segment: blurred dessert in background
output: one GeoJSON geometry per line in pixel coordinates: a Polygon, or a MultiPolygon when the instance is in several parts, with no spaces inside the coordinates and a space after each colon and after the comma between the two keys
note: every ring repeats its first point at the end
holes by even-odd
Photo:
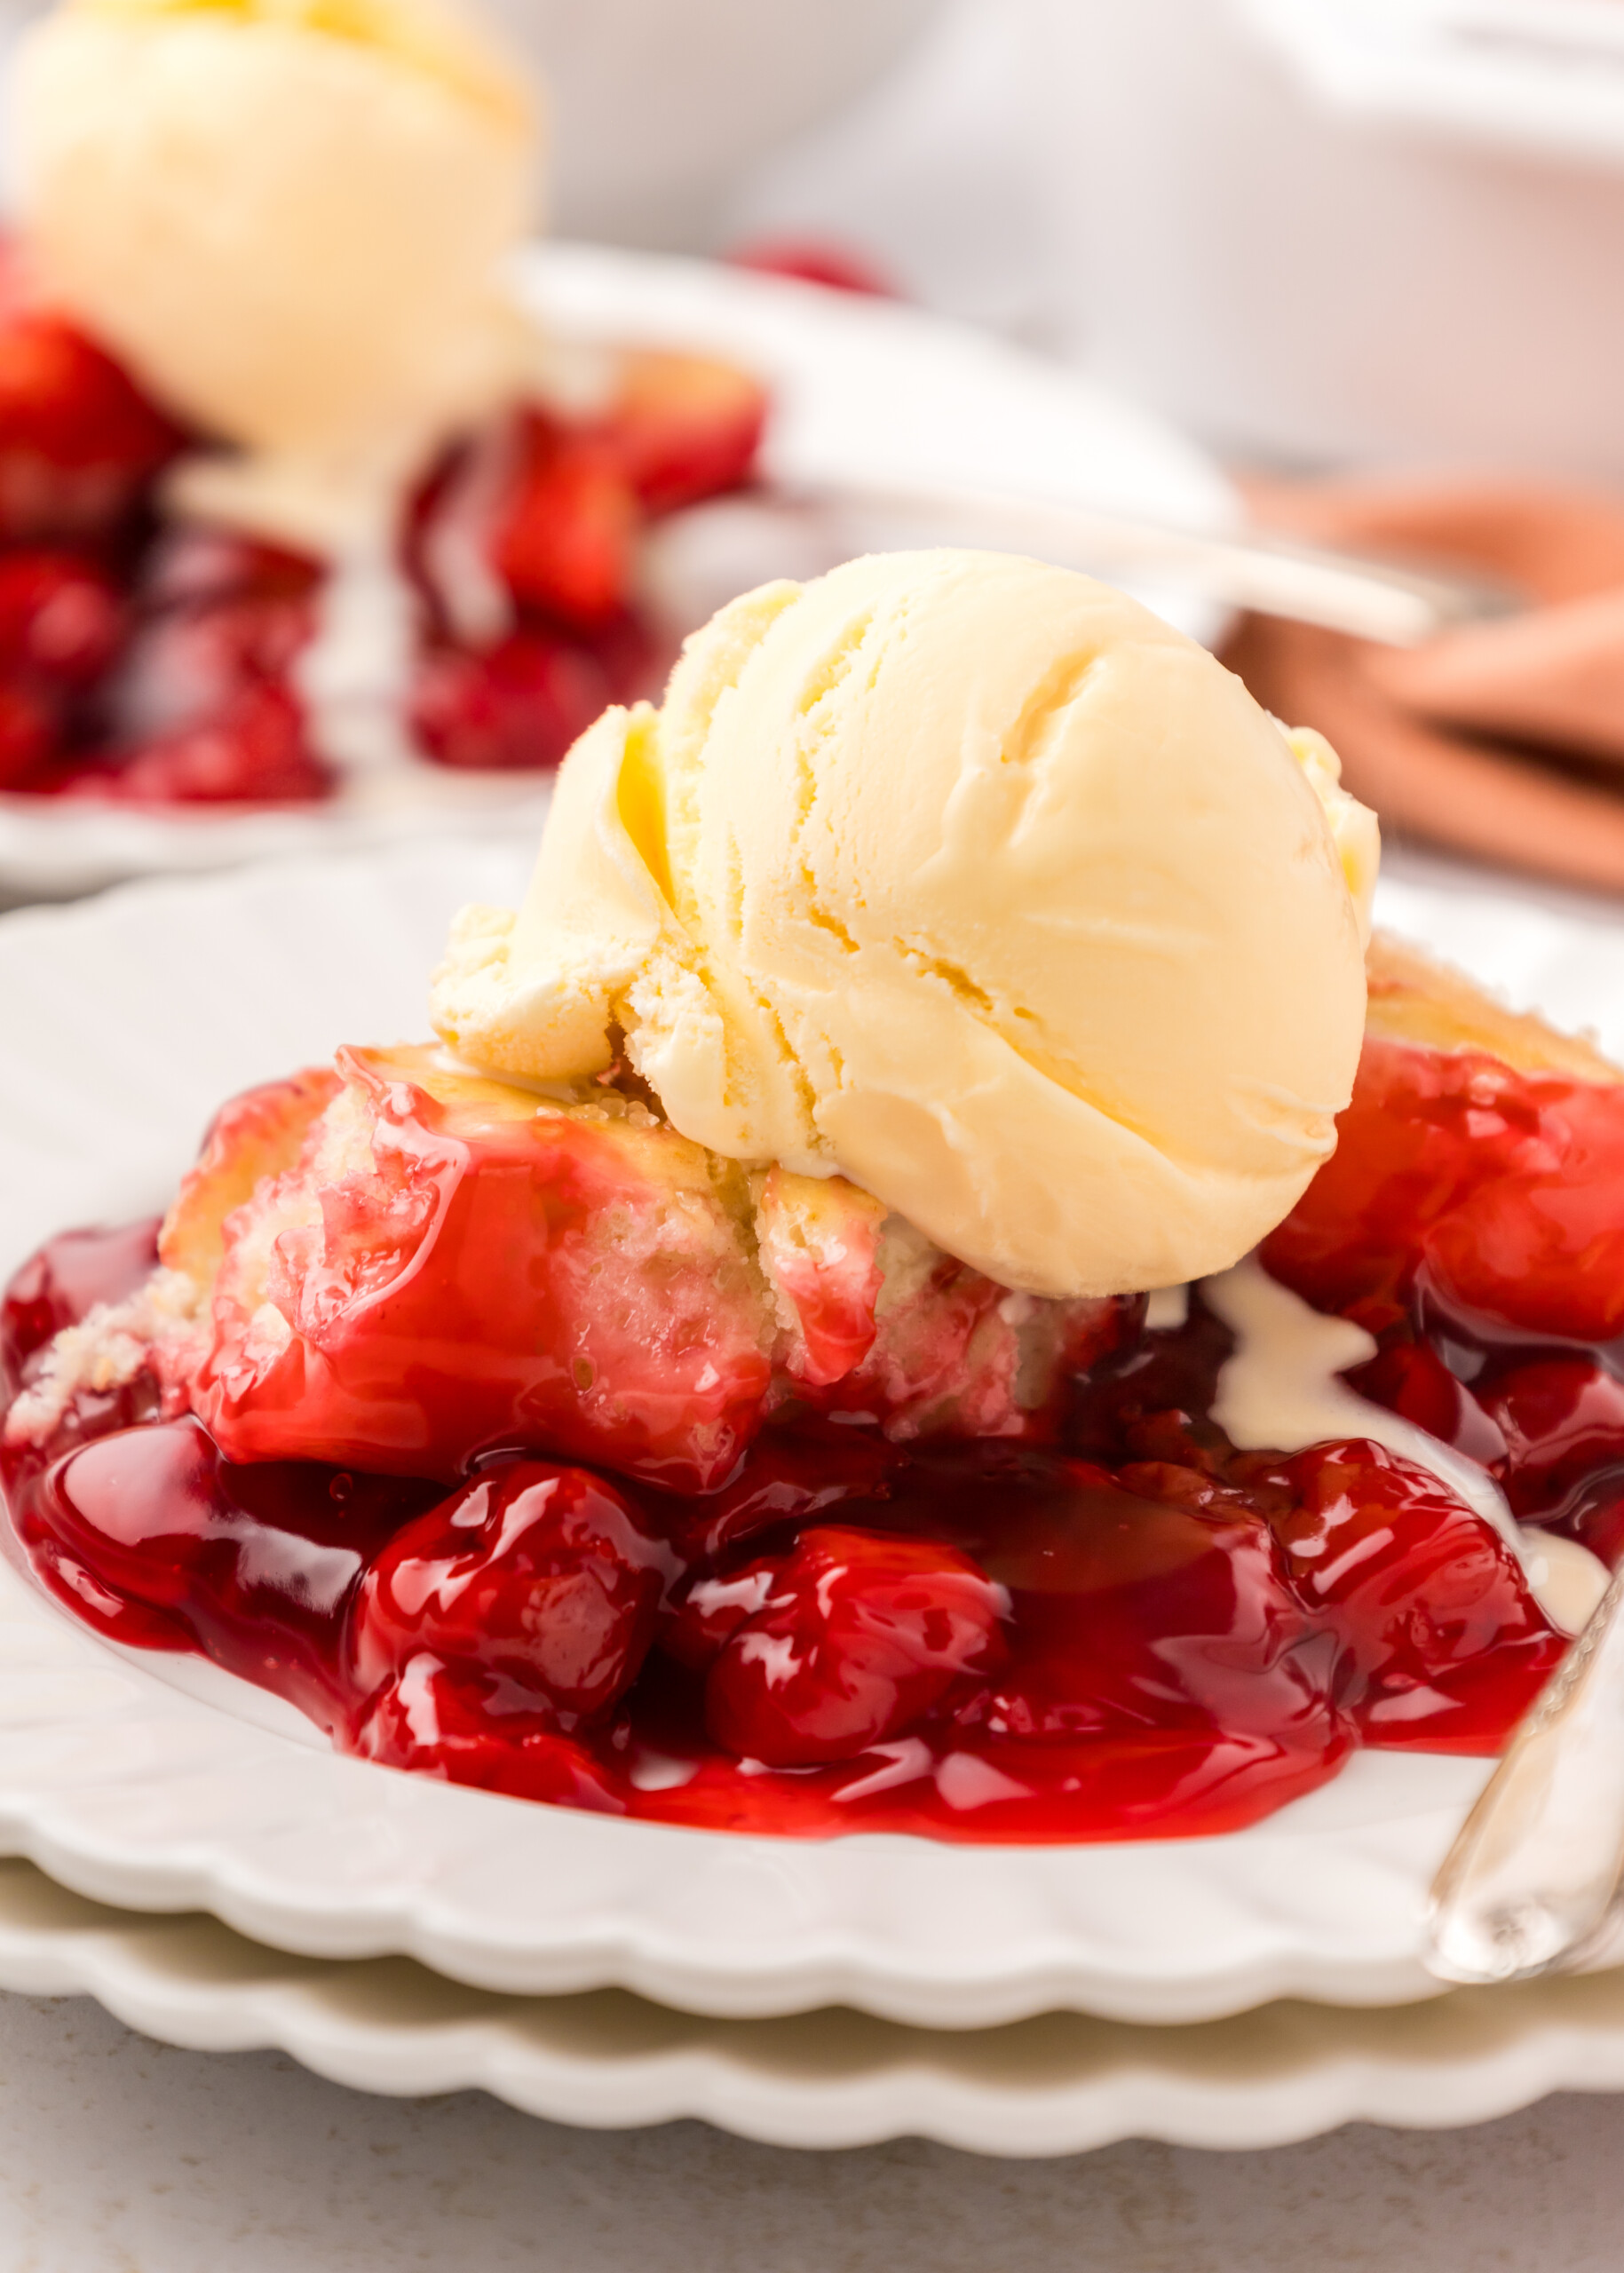
{"type": "Polygon", "coordinates": [[[22,225],[6,261],[0,342],[0,614],[9,578],[17,627],[0,651],[0,788],[147,803],[385,796],[427,765],[489,771],[551,764],[606,702],[638,692],[658,666],[636,596],[638,534],[647,519],[747,478],[766,412],[762,389],[746,374],[695,358],[618,347],[570,352],[539,335],[509,290],[502,266],[528,226],[542,148],[539,105],[522,76],[474,21],[425,0],[357,0],[353,6],[195,7],[159,0],[71,0],[29,33],[16,75],[22,225]]]}
{"type": "Polygon", "coordinates": [[[526,231],[542,149],[537,105],[529,85],[466,16],[438,0],[295,0],[273,6],[188,4],[188,0],[67,0],[22,45],[15,87],[22,222],[30,252],[50,288],[179,418],[257,456],[333,470],[414,464],[439,435],[493,408],[521,377],[524,344],[499,294],[499,262],[526,231]]]}

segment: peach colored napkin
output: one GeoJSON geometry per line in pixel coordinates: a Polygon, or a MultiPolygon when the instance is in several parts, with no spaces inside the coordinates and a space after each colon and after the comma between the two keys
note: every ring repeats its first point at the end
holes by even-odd
{"type": "Polygon", "coordinates": [[[1375,808],[1389,832],[1579,885],[1624,894],[1624,502],[1531,487],[1358,481],[1288,483],[1260,479],[1243,483],[1259,527],[1303,539],[1428,564],[1488,570],[1528,594],[1524,613],[1452,630],[1415,649],[1396,650],[1263,617],[1244,618],[1224,656],[1266,705],[1290,724],[1318,726],[1340,751],[1348,788],[1375,808]]]}

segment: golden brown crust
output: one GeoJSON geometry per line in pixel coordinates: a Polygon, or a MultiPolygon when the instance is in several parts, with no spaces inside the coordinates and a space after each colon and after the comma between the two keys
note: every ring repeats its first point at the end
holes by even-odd
{"type": "Polygon", "coordinates": [[[159,1253],[163,1266],[181,1271],[201,1287],[211,1285],[222,1257],[224,1218],[248,1200],[265,1179],[279,1176],[297,1163],[310,1129],[338,1093],[340,1081],[332,1069],[317,1066],[264,1085],[226,1103],[216,1116],[196,1163],[185,1176],[160,1232],[159,1253]]]}
{"type": "Polygon", "coordinates": [[[1442,1050],[1479,1049],[1520,1072],[1556,1072],[1607,1085],[1624,1081],[1624,1073],[1583,1038],[1560,1034],[1535,1015],[1513,1012],[1483,992],[1462,974],[1390,937],[1378,932],[1372,939],[1367,959],[1369,990],[1367,1032],[1378,1038],[1442,1050]]]}
{"type": "MultiPolygon", "coordinates": [[[[463,1069],[438,1043],[353,1050],[353,1065],[376,1081],[406,1079],[441,1106],[451,1134],[487,1135],[503,1124],[553,1115],[598,1123],[635,1179],[710,1199],[756,1239],[764,1184],[774,1192],[775,1218],[791,1246],[810,1249],[851,1235],[853,1224],[884,1211],[841,1179],[812,1180],[777,1170],[752,1175],[663,1126],[640,1100],[611,1083],[527,1086],[463,1069]]],[[[1404,943],[1378,932],[1367,949],[1367,1033],[1377,1038],[1432,1049],[1483,1051],[1521,1073],[1554,1072],[1603,1084],[1624,1083],[1624,1073],[1584,1039],[1560,1034],[1534,1015],[1511,1012],[1461,974],[1404,943]]],[[[313,1069],[249,1093],[224,1107],[165,1222],[160,1243],[161,1259],[205,1287],[212,1284],[223,1248],[222,1220],[270,1179],[296,1165],[313,1126],[341,1090],[340,1076],[329,1069],[313,1069]]]]}

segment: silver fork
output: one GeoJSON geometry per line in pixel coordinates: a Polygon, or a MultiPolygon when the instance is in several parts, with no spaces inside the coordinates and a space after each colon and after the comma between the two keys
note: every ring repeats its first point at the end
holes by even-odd
{"type": "Polygon", "coordinates": [[[1425,1955],[1430,1970],[1452,1983],[1505,1982],[1575,1968],[1599,1952],[1611,1936],[1624,1872],[1624,1572],[1620,1569],[1542,1695],[1525,1718],[1446,1858],[1432,1887],[1425,1955]]]}
{"type": "Polygon", "coordinates": [[[929,544],[966,544],[1028,553],[1067,566],[1169,587],[1224,606],[1295,620],[1389,645],[1412,645],[1454,624],[1507,614],[1523,605],[1519,593],[1491,578],[1408,565],[1291,543],[1256,533],[1215,534],[1124,514],[1004,492],[954,487],[820,483],[718,499],[672,518],[654,531],[656,576],[681,588],[690,614],[693,591],[715,585],[720,601],[774,574],[811,576],[856,553],[929,544]]]}

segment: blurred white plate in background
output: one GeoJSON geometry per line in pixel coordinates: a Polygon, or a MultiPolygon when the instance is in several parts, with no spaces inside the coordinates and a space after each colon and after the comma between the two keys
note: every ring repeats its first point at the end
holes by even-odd
{"type": "Polygon", "coordinates": [[[1238,0],[1242,14],[1287,58],[1318,94],[1341,108],[1376,119],[1422,125],[1498,148],[1615,164],[1624,162],[1624,13],[1614,0],[1238,0]]]}
{"type": "MultiPolygon", "coordinates": [[[[1234,498],[1212,461],[1160,421],[1035,355],[906,306],[699,262],[551,243],[524,255],[519,281],[539,314],[562,339],[693,348],[730,357],[762,375],[775,394],[763,468],[768,481],[953,482],[1100,505],[1209,529],[1234,518],[1234,498]]],[[[535,840],[546,787],[535,777],[460,777],[427,766],[368,788],[365,797],[318,809],[139,812],[0,795],[0,902],[82,893],[117,879],[164,871],[199,871],[255,859],[441,837],[449,831],[535,840]]],[[[666,558],[661,596],[679,620],[700,621],[727,591],[713,588],[716,554],[702,561],[666,558]],[[684,581],[702,568],[706,589],[685,592],[684,581]]],[[[1145,594],[1196,637],[1213,637],[1220,620],[1209,607],[1145,594]]],[[[796,566],[745,552],[736,558],[749,582],[796,566]]]]}

